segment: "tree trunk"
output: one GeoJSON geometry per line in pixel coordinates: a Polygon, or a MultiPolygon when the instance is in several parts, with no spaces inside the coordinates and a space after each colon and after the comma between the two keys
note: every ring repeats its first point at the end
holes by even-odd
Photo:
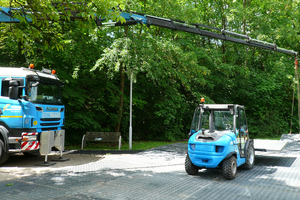
{"type": "MultiPolygon", "coordinates": [[[[125,78],[123,62],[121,62],[119,70],[120,76],[120,97],[119,104],[118,117],[117,122],[115,128],[115,132],[120,132],[120,128],[123,112],[123,104],[124,98],[123,100],[124,92],[124,84],[125,78]]],[[[125,26],[124,29],[124,36],[127,37],[128,30],[128,26],[125,26]]]]}
{"type": "MultiPolygon", "coordinates": [[[[246,35],[246,17],[244,14],[243,19],[243,34],[246,35]]],[[[243,2],[244,10],[248,9],[246,8],[247,6],[247,0],[243,0],[243,2]]],[[[247,54],[246,54],[244,63],[245,69],[247,66],[247,54]]],[[[246,52],[248,51],[248,47],[244,47],[246,50],[246,52]]]]}
{"type": "Polygon", "coordinates": [[[25,52],[23,55],[22,52],[22,43],[19,39],[18,44],[18,54],[21,55],[20,60],[20,62],[27,64],[29,63],[26,63],[26,59],[25,55],[26,57],[25,52]]]}
{"type": "MultiPolygon", "coordinates": [[[[223,3],[222,4],[222,14],[221,12],[222,18],[222,27],[225,31],[226,29],[226,19],[227,21],[225,13],[225,8],[226,2],[225,2],[223,3]]],[[[222,41],[222,47],[221,45],[223,56],[223,63],[226,63],[226,55],[225,57],[226,49],[226,41],[224,41],[226,40],[222,41]]]]}
{"type": "Polygon", "coordinates": [[[122,64],[121,62],[119,71],[120,73],[120,94],[119,107],[118,116],[118,120],[115,127],[115,132],[119,132],[120,130],[120,126],[122,118],[123,110],[123,104],[124,88],[124,83],[125,77],[123,68],[123,62],[122,64]]]}
{"type": "MultiPolygon", "coordinates": [[[[222,41],[222,47],[223,59],[223,63],[226,63],[226,55],[225,57],[226,50],[226,41],[224,41],[226,40],[222,41]]],[[[226,19],[223,15],[222,20],[222,27],[225,31],[226,29],[226,19]]]]}

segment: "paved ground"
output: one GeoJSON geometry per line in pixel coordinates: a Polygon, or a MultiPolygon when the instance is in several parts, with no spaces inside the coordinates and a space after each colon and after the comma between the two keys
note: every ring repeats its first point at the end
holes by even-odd
{"type": "Polygon", "coordinates": [[[186,144],[180,143],[164,146],[135,154],[111,155],[94,155],[94,157],[89,154],[69,154],[64,157],[72,157],[71,159],[85,160],[85,156],[90,156],[90,161],[82,163],[78,161],[77,165],[61,164],[51,167],[46,168],[36,167],[27,167],[5,166],[0,168],[0,175],[7,173],[14,177],[6,180],[0,180],[0,199],[62,199],[66,200],[81,199],[206,199],[220,199],[224,200],[229,199],[268,199],[272,200],[289,199],[300,199],[300,139],[298,135],[291,135],[284,139],[289,140],[288,144],[282,151],[264,152],[256,152],[256,166],[251,170],[239,170],[235,180],[228,181],[223,179],[219,170],[200,170],[197,176],[191,176],[187,175],[184,169],[184,161],[186,153],[186,144]],[[30,173],[31,169],[35,169],[36,173],[30,173]],[[13,171],[19,171],[17,176],[13,171]],[[27,177],[23,175],[27,173],[27,177]],[[24,172],[22,176],[22,169],[24,172]]]}

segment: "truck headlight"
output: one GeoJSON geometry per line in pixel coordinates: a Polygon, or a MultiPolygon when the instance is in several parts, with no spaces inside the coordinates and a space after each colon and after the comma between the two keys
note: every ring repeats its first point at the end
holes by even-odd
{"type": "Polygon", "coordinates": [[[20,139],[24,142],[25,141],[37,141],[38,139],[38,134],[36,133],[22,133],[22,138],[20,139]]]}
{"type": "Polygon", "coordinates": [[[37,136],[23,136],[22,139],[22,141],[36,141],[37,140],[37,136]]]}

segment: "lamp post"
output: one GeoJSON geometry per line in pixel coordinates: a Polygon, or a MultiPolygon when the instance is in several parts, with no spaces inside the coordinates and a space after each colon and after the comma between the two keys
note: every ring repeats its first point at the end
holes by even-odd
{"type": "Polygon", "coordinates": [[[133,71],[131,68],[130,75],[130,119],[129,134],[129,150],[133,149],[132,148],[132,81],[133,71]]]}

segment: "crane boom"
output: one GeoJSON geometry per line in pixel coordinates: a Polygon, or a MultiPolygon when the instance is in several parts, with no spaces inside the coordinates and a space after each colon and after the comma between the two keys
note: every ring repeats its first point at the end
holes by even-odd
{"type": "MultiPolygon", "coordinates": [[[[128,13],[123,11],[120,15],[127,21],[125,23],[117,22],[107,22],[103,23],[106,19],[96,18],[96,22],[98,26],[106,25],[109,26],[125,26],[139,24],[144,24],[148,26],[156,26],[174,30],[177,30],[190,33],[208,37],[221,40],[228,41],[241,44],[260,48],[278,52],[296,56],[298,55],[298,52],[278,47],[275,43],[270,43],[263,41],[251,38],[247,35],[245,35],[218,28],[200,24],[196,23],[188,24],[184,21],[164,18],[143,14],[134,12],[128,13]],[[203,30],[203,28],[213,29],[218,31],[221,33],[216,33],[211,31],[203,30]]],[[[19,8],[12,8],[0,7],[0,22],[11,23],[17,23],[21,21],[13,17],[13,11],[19,10],[19,8]]],[[[26,20],[30,22],[32,21],[31,19],[26,17],[26,20]]]]}
{"type": "Polygon", "coordinates": [[[169,29],[182,31],[190,33],[209,37],[211,38],[223,40],[250,46],[261,48],[269,50],[287,54],[297,56],[299,52],[278,47],[275,43],[270,43],[263,41],[250,38],[249,36],[213,27],[200,24],[194,23],[190,25],[185,23],[185,21],[170,19],[162,18],[154,16],[137,13],[133,13],[131,14],[122,12],[120,16],[125,17],[126,23],[115,22],[101,23],[105,25],[116,26],[134,25],[138,23],[142,24],[146,24],[148,26],[157,26],[169,29]],[[201,27],[212,29],[216,30],[222,33],[217,33],[201,29],[201,27]]]}

